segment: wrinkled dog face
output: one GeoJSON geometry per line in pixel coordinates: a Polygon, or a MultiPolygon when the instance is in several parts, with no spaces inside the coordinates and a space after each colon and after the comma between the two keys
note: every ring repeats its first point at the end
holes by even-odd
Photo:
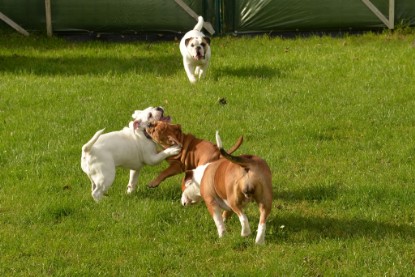
{"type": "Polygon", "coordinates": [[[186,39],[185,44],[190,55],[191,55],[193,59],[197,60],[201,60],[205,59],[205,55],[210,44],[210,39],[207,37],[192,37],[194,38],[190,38],[186,39]]]}
{"type": "Polygon", "coordinates": [[[167,148],[174,145],[178,145],[181,146],[181,142],[182,132],[180,124],[170,124],[164,121],[158,121],[153,124],[150,124],[146,129],[146,131],[155,142],[159,144],[164,148],[167,148]]]}
{"type": "Polygon", "coordinates": [[[163,121],[170,122],[170,117],[168,116],[164,116],[164,109],[161,107],[149,107],[144,110],[136,110],[133,115],[132,113],[132,117],[134,120],[134,127],[137,128],[143,129],[147,127],[147,125],[153,123],[157,121],[163,121]]]}

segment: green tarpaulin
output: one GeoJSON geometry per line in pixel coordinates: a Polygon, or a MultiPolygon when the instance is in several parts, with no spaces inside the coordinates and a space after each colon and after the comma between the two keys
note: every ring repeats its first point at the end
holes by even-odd
{"type": "MultiPolygon", "coordinates": [[[[233,33],[281,31],[338,30],[354,30],[387,27],[361,0],[210,0],[182,0],[196,13],[204,16],[206,20],[211,22],[217,34],[233,33]]],[[[52,28],[54,32],[129,32],[185,32],[195,25],[195,20],[173,0],[72,0],[68,1],[60,0],[52,0],[51,4],[52,28]]],[[[46,27],[44,0],[0,0],[0,11],[28,31],[45,31],[46,27]]],[[[415,26],[415,0],[395,0],[395,23],[403,23],[407,25],[415,26]]],[[[388,19],[389,5],[389,0],[370,0],[388,19]]],[[[2,22],[0,28],[9,28],[6,24],[2,22]]]]}

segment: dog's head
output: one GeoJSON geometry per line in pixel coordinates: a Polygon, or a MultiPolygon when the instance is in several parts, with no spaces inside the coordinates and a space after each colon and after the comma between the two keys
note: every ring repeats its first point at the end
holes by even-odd
{"type": "Polygon", "coordinates": [[[202,197],[200,193],[200,184],[205,170],[209,164],[202,165],[193,170],[186,171],[184,177],[182,181],[182,191],[181,204],[184,206],[197,203],[201,201],[202,197]]]}
{"type": "Polygon", "coordinates": [[[164,109],[161,107],[149,107],[144,110],[137,110],[132,114],[132,118],[134,119],[132,123],[134,131],[135,130],[140,130],[145,131],[145,129],[148,125],[158,121],[161,121],[170,122],[171,120],[170,116],[165,116],[164,113],[164,109]]]}
{"type": "Polygon", "coordinates": [[[171,146],[176,145],[182,146],[182,141],[183,135],[180,124],[170,124],[165,121],[156,121],[156,122],[149,124],[146,129],[147,134],[157,143],[163,147],[163,148],[167,148],[171,146]]]}
{"type": "Polygon", "coordinates": [[[192,37],[185,40],[185,44],[187,48],[188,51],[194,60],[204,60],[208,49],[210,46],[210,38],[208,37],[201,36],[199,37],[192,37]]]}

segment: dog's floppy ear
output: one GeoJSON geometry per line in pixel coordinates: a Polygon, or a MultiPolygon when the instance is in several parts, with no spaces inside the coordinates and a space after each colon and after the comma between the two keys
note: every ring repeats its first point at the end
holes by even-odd
{"type": "Polygon", "coordinates": [[[185,44],[187,47],[190,41],[191,40],[194,38],[187,38],[185,41],[185,44]]]}
{"type": "Polygon", "coordinates": [[[205,37],[203,38],[207,43],[209,46],[211,42],[210,37],[205,37]]]}

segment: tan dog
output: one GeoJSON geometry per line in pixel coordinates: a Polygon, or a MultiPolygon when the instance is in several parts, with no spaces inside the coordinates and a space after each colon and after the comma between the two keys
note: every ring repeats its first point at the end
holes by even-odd
{"type": "Polygon", "coordinates": [[[216,225],[218,231],[219,237],[223,237],[225,230],[224,221],[231,215],[231,211],[235,212],[238,216],[242,226],[241,236],[247,236],[251,234],[249,223],[247,217],[243,212],[243,208],[248,202],[253,201],[257,202],[260,213],[260,217],[256,239],[256,244],[265,244],[265,239],[266,221],[270,213],[272,204],[272,175],[270,169],[264,160],[256,156],[251,155],[231,156],[223,149],[221,140],[217,131],[216,136],[217,143],[223,158],[211,163],[197,167],[195,170],[186,172],[186,175],[182,185],[183,192],[181,201],[183,205],[198,202],[203,199],[216,225]],[[225,210],[222,216],[221,209],[225,210]]]}
{"type": "MultiPolygon", "coordinates": [[[[169,167],[160,173],[154,180],[150,182],[148,186],[153,188],[158,186],[161,182],[167,178],[195,168],[200,165],[202,165],[220,159],[220,151],[214,144],[208,141],[197,138],[191,134],[186,134],[182,133],[181,126],[176,124],[170,124],[162,121],[158,121],[153,124],[150,124],[146,131],[156,143],[160,144],[165,150],[172,146],[181,146],[181,151],[179,155],[170,157],[166,159],[169,164],[169,167]]],[[[232,153],[238,149],[244,139],[241,136],[236,143],[227,153],[232,153]]]]}

